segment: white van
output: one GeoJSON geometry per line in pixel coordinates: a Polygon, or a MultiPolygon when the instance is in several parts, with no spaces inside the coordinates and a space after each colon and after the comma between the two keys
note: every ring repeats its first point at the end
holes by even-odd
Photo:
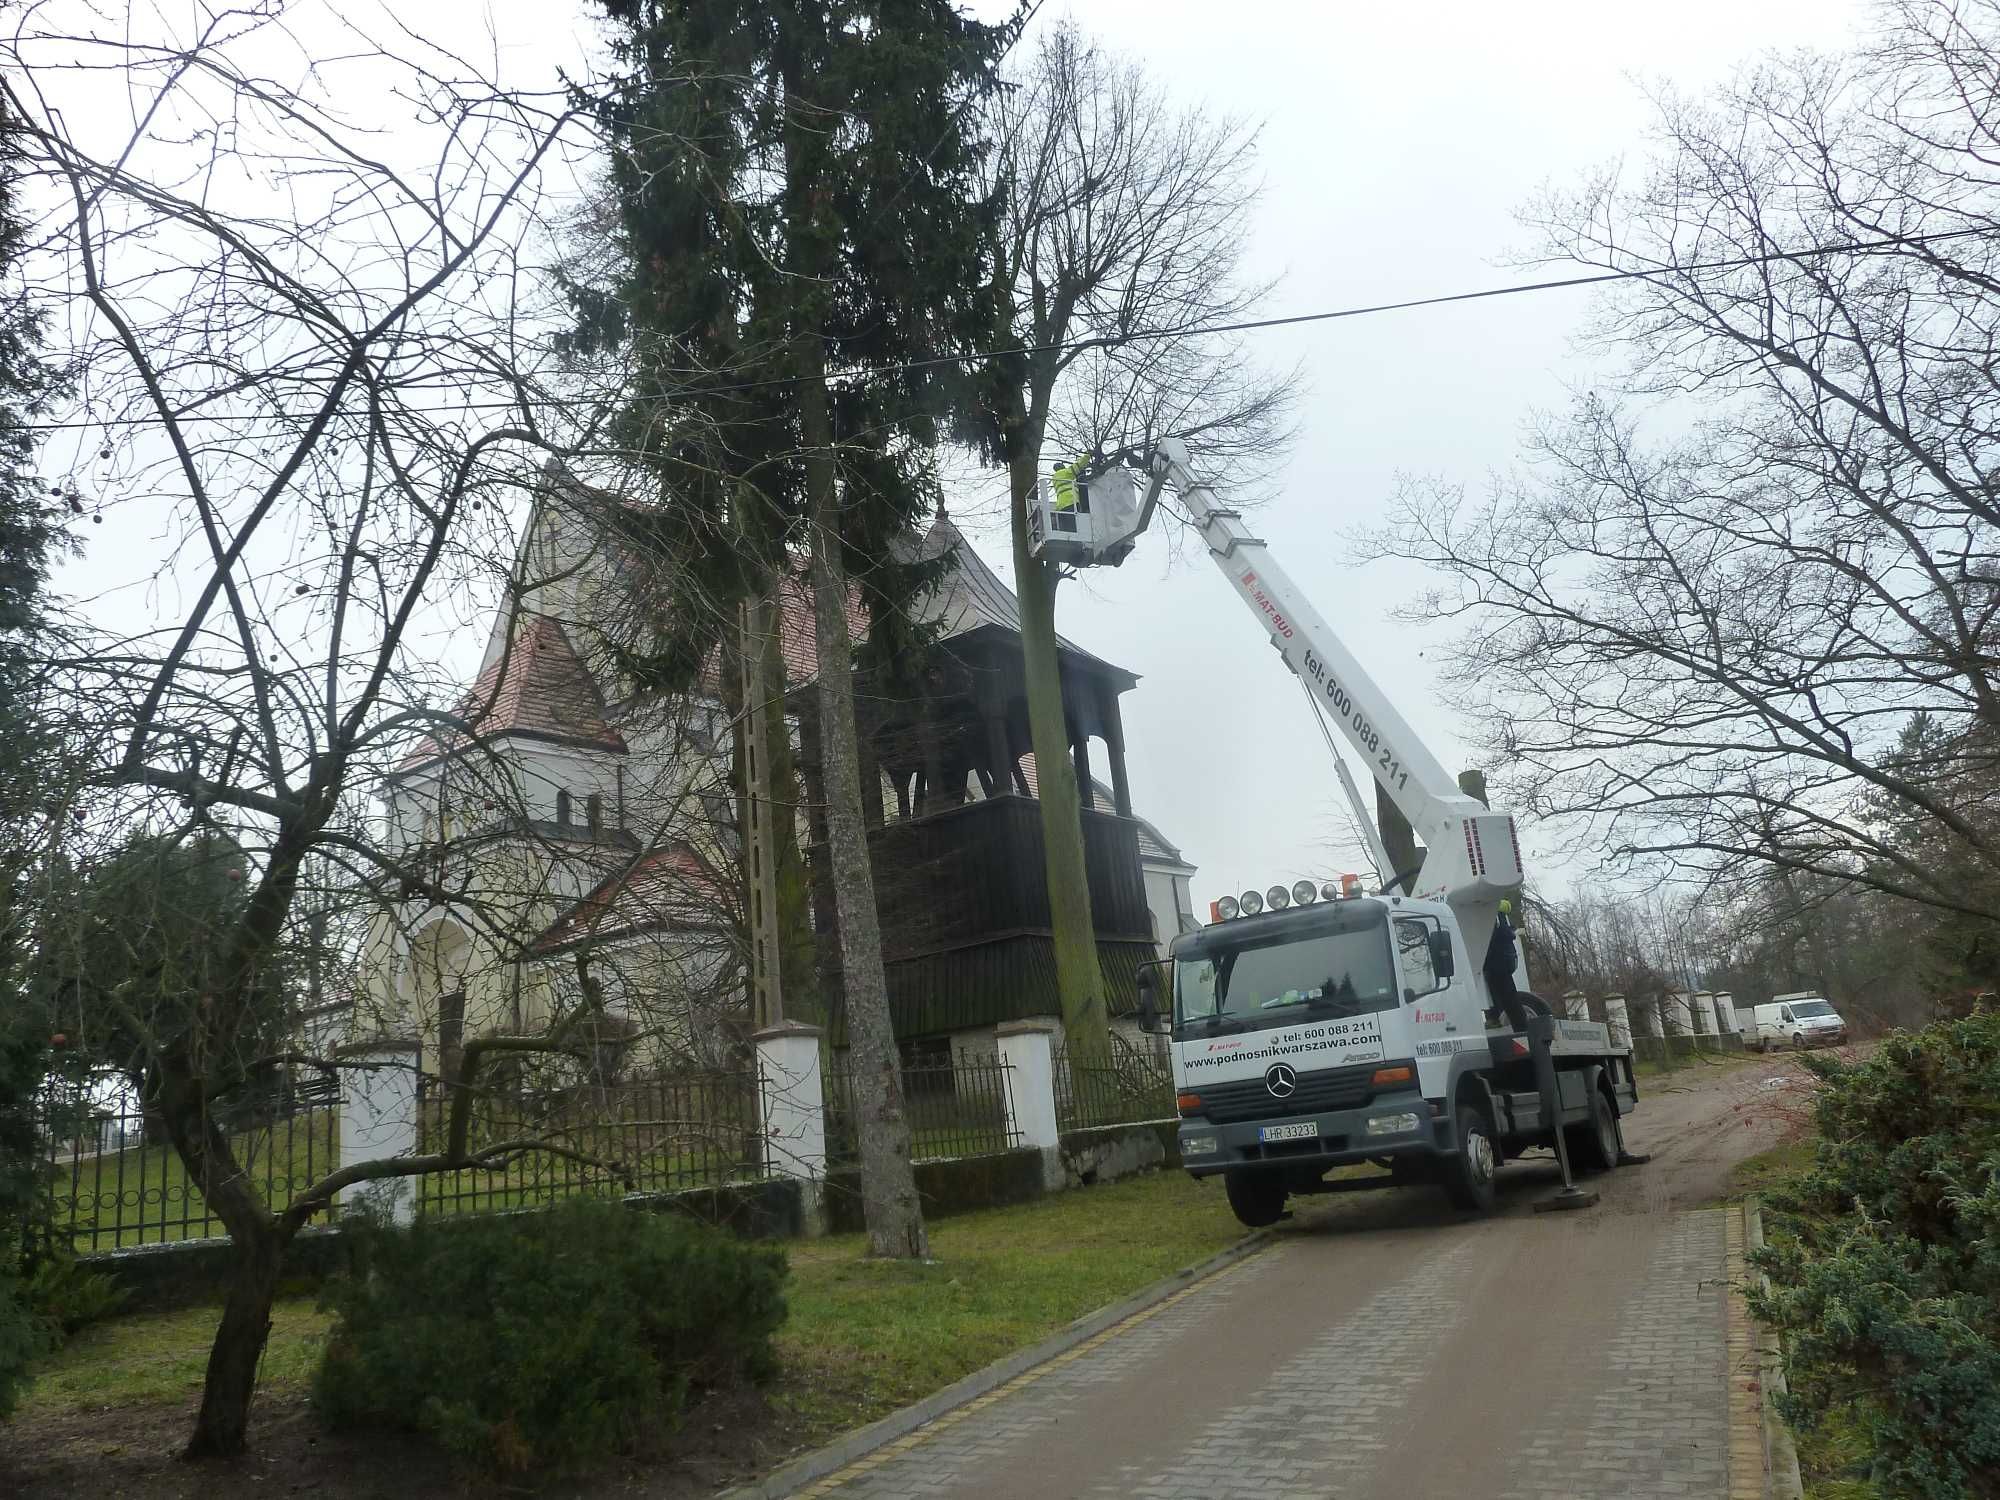
{"type": "Polygon", "coordinates": [[[1846,1023],[1828,1002],[1812,991],[1775,996],[1771,1002],[1754,1006],[1751,1039],[1760,1051],[1770,1051],[1774,1046],[1801,1049],[1809,1046],[1846,1042],[1848,1033],[1846,1023]]]}

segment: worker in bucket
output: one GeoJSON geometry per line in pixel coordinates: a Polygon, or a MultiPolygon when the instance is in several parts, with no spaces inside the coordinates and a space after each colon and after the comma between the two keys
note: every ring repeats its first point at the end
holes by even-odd
{"type": "Polygon", "coordinates": [[[1066,465],[1057,465],[1052,474],[1053,509],[1060,512],[1074,511],[1077,507],[1079,492],[1079,476],[1085,461],[1079,458],[1066,465]]]}

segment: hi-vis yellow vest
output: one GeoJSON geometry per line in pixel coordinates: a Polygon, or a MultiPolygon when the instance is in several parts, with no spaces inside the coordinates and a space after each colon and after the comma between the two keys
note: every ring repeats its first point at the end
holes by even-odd
{"type": "Polygon", "coordinates": [[[1077,500],[1076,474],[1084,462],[1080,459],[1070,464],[1056,467],[1052,473],[1053,507],[1059,511],[1074,510],[1077,500]]]}

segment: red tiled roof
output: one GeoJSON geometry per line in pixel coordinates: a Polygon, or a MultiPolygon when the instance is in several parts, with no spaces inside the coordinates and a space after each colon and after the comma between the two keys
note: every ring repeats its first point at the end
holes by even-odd
{"type": "MultiPolygon", "coordinates": [[[[602,696],[589,670],[572,647],[560,623],[548,615],[526,614],[519,619],[511,649],[487,667],[460,699],[453,712],[470,723],[484,740],[519,734],[626,753],[626,742],[608,721],[602,696]]],[[[447,731],[424,742],[400,767],[405,771],[445,755],[458,746],[458,736],[447,731]]]]}
{"type": "MultiPolygon", "coordinates": [[[[783,656],[787,685],[794,688],[815,681],[818,673],[817,638],[812,587],[808,577],[797,573],[786,573],[779,587],[779,646],[783,656]]],[[[850,643],[858,645],[866,638],[868,613],[859,589],[850,582],[848,586],[848,617],[850,643]]]]}
{"type": "Polygon", "coordinates": [[[675,843],[651,851],[606,878],[551,924],[530,946],[534,953],[547,954],[587,937],[603,939],[664,927],[699,929],[723,927],[730,882],[685,843],[675,843]]]}

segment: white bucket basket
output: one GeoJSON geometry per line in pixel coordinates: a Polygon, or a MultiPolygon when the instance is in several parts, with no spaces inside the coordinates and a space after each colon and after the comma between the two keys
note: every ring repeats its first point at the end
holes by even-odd
{"type": "Polygon", "coordinates": [[[1069,504],[1059,504],[1053,479],[1046,476],[1038,486],[1028,518],[1029,551],[1035,556],[1072,566],[1117,565],[1129,554],[1136,540],[1142,498],[1137,475],[1129,469],[1115,468],[1074,484],[1069,504]]]}

